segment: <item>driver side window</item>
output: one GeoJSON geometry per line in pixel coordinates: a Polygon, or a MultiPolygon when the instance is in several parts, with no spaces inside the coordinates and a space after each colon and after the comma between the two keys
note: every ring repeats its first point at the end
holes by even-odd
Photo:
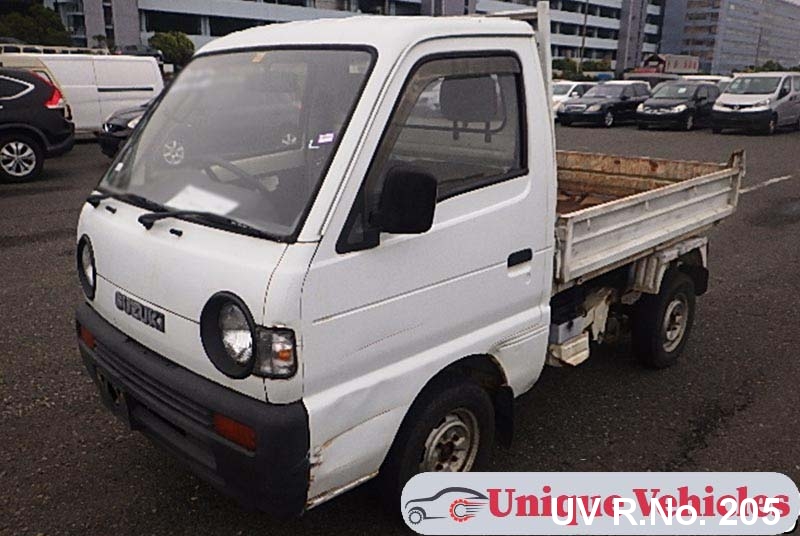
{"type": "Polygon", "coordinates": [[[338,253],[364,249],[377,245],[380,232],[372,220],[376,211],[385,179],[391,171],[401,169],[413,170],[435,177],[438,202],[527,173],[522,112],[521,68],[518,59],[509,53],[489,55],[430,59],[416,66],[411,74],[395,107],[337,246],[338,253]]]}

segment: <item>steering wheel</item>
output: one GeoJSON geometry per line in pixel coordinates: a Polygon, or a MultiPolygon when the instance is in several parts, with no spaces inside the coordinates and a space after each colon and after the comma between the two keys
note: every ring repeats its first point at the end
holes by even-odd
{"type": "Polygon", "coordinates": [[[234,164],[217,156],[205,156],[199,159],[204,168],[208,173],[209,177],[218,182],[222,182],[210,168],[212,165],[216,165],[229,171],[252,186],[257,190],[266,195],[270,195],[273,193],[265,187],[258,178],[242,169],[234,164]]]}

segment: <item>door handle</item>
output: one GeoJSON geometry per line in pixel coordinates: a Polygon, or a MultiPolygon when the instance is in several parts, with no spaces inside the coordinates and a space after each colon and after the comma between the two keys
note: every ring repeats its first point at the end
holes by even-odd
{"type": "Polygon", "coordinates": [[[507,263],[508,269],[518,265],[523,264],[532,260],[533,256],[532,249],[528,248],[526,249],[520,250],[513,253],[508,256],[507,263]]]}

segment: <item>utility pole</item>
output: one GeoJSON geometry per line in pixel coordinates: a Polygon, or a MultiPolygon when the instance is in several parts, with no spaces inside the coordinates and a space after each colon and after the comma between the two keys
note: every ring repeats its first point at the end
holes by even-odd
{"type": "Polygon", "coordinates": [[[582,37],[579,56],[578,61],[578,65],[577,72],[582,74],[582,65],[585,52],[586,36],[588,19],[589,7],[589,0],[585,0],[584,5],[584,13],[582,29],[582,37]]]}

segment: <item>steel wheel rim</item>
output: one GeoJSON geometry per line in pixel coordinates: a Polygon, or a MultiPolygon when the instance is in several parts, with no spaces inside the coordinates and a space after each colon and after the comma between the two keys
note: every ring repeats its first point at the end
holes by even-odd
{"type": "Polygon", "coordinates": [[[23,141],[16,140],[6,143],[0,150],[0,166],[8,174],[15,177],[23,177],[32,173],[36,166],[37,161],[35,152],[31,146],[23,141]]]}
{"type": "Polygon", "coordinates": [[[689,306],[687,297],[682,293],[675,296],[666,309],[662,326],[663,343],[663,347],[666,352],[672,352],[680,345],[685,335],[688,324],[689,306]]]}
{"type": "Polygon", "coordinates": [[[423,472],[469,472],[474,465],[478,450],[480,438],[480,434],[477,419],[473,412],[465,408],[458,408],[447,414],[429,434],[426,440],[422,461],[420,467],[423,472]]]}
{"type": "Polygon", "coordinates": [[[614,117],[612,112],[607,112],[605,116],[604,117],[604,122],[607,127],[609,127],[613,125],[614,121],[614,117]]]}

